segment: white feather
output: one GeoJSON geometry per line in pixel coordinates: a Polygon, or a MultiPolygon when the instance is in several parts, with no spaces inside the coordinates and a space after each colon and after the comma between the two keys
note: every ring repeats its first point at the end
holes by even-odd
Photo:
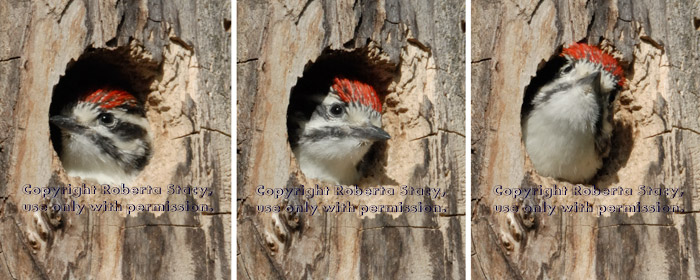
{"type": "MultiPolygon", "coordinates": [[[[555,80],[541,88],[533,101],[534,107],[523,124],[523,134],[527,152],[535,168],[539,174],[567,180],[576,183],[584,182],[592,178],[602,166],[602,157],[597,153],[595,145],[596,138],[595,124],[601,116],[596,99],[601,98],[599,94],[606,95],[603,100],[607,100],[607,96],[615,85],[613,80],[604,71],[600,81],[600,93],[594,92],[594,85],[577,83],[580,79],[600,70],[596,65],[588,62],[579,62],[569,73],[563,74],[555,80]],[[558,88],[567,89],[547,96],[543,93],[558,89],[558,88]],[[573,85],[570,87],[563,87],[563,85],[573,85]]],[[[609,133],[613,128],[604,118],[603,123],[603,129],[609,133]]]]}
{"type": "MultiPolygon", "coordinates": [[[[117,185],[130,183],[138,173],[138,171],[127,171],[96,145],[86,136],[79,133],[75,133],[62,129],[62,139],[61,161],[64,168],[69,176],[95,180],[101,184],[117,185]]],[[[63,115],[72,116],[76,122],[88,127],[93,131],[102,135],[112,135],[106,127],[99,125],[97,118],[99,113],[93,105],[86,103],[79,103],[75,107],[67,108],[63,115]]],[[[114,145],[121,151],[130,152],[135,158],[145,153],[145,143],[138,139],[128,141],[114,141],[114,145]]],[[[136,124],[144,128],[150,135],[147,119],[133,116],[121,110],[111,110],[110,112],[118,119],[136,124]]],[[[147,137],[146,142],[150,142],[150,136],[147,137]]]]}
{"type": "MultiPolygon", "coordinates": [[[[353,137],[329,137],[329,138],[309,140],[300,139],[293,151],[303,173],[308,177],[345,185],[355,184],[361,176],[357,169],[358,164],[369,150],[372,144],[370,140],[353,137]]],[[[352,104],[347,106],[345,115],[341,118],[325,119],[314,112],[310,120],[306,123],[300,123],[299,135],[303,135],[304,131],[309,131],[331,127],[346,127],[354,125],[373,125],[381,128],[381,116],[369,107],[352,104]]],[[[329,106],[335,103],[342,102],[337,95],[329,94],[323,98],[320,106],[329,106]]]]}

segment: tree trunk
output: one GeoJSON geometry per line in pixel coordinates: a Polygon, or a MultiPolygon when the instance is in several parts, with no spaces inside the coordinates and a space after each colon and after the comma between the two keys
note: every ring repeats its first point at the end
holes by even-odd
{"type": "Polygon", "coordinates": [[[698,241],[698,181],[700,169],[695,166],[700,149],[700,113],[698,109],[698,82],[700,38],[698,34],[700,8],[697,1],[473,1],[472,6],[472,226],[472,278],[477,279],[653,279],[698,279],[700,275],[700,245],[698,241]],[[521,112],[525,90],[540,66],[558,52],[557,47],[583,40],[590,44],[604,43],[615,47],[623,64],[628,82],[615,102],[612,152],[592,184],[579,186],[583,192],[630,188],[633,194],[599,195],[577,195],[571,192],[578,186],[539,175],[534,170],[522,143],[521,112]],[[499,213],[496,205],[541,206],[546,204],[558,207],[575,204],[592,205],[593,212],[563,213],[559,207],[551,215],[542,213],[499,213]],[[517,197],[499,195],[494,189],[498,186],[522,189],[536,187],[551,188],[555,185],[569,188],[568,195],[517,197]],[[637,205],[666,205],[678,207],[675,212],[664,211],[652,213],[600,211],[602,206],[637,205]],[[641,195],[640,186],[665,189],[679,188],[685,195],[641,195]]]}
{"type": "Polygon", "coordinates": [[[0,194],[3,198],[0,213],[1,279],[71,279],[76,278],[117,279],[230,278],[230,266],[230,109],[230,3],[226,1],[28,1],[11,0],[0,2],[0,167],[0,194]],[[108,81],[130,88],[145,102],[152,133],[154,152],[149,164],[130,187],[150,186],[161,189],[162,194],[106,194],[98,184],[97,193],[78,196],[65,194],[47,198],[24,191],[43,187],[92,186],[96,182],[66,176],[54,147],[57,137],[50,133],[49,116],[66,103],[77,98],[76,87],[108,81]],[[129,211],[128,206],[166,203],[208,205],[210,211],[129,211]],[[53,207],[98,204],[121,205],[123,211],[73,211],[70,207],[57,211],[26,211],[32,205],[53,207]],[[168,194],[168,184],[210,188],[212,195],[168,194]]]}
{"type": "Polygon", "coordinates": [[[238,6],[237,92],[238,96],[238,201],[238,261],[238,279],[465,279],[465,169],[464,6],[464,1],[347,1],[239,1],[238,6]],[[386,191],[375,195],[336,194],[337,186],[325,182],[308,179],[300,172],[289,145],[286,122],[291,93],[319,65],[336,55],[347,59],[323,68],[331,72],[358,66],[346,61],[359,58],[369,78],[386,82],[380,93],[383,104],[383,127],[393,137],[384,145],[378,145],[369,175],[362,179],[353,192],[378,189],[386,191]],[[311,197],[293,195],[287,199],[258,194],[258,190],[301,186],[313,190],[328,187],[330,193],[311,197]],[[445,211],[412,213],[393,212],[359,213],[365,206],[400,205],[434,205],[445,211]],[[425,187],[440,188],[446,196],[404,195],[400,193],[402,185],[423,191],[425,187]],[[351,206],[356,212],[325,212],[323,208],[339,204],[351,206]],[[319,207],[315,213],[305,211],[310,208],[300,208],[299,212],[287,212],[285,206],[319,207]],[[283,210],[278,213],[259,213],[263,206],[280,206],[283,210]]]}

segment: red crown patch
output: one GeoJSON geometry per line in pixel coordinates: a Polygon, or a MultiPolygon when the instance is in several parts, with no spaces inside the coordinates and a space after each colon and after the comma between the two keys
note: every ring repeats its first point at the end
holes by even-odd
{"type": "Polygon", "coordinates": [[[130,107],[138,107],[138,102],[136,98],[128,92],[121,90],[109,90],[99,89],[87,95],[81,101],[92,103],[99,105],[102,109],[111,109],[115,107],[123,106],[130,107]]]}
{"type": "Polygon", "coordinates": [[[338,94],[343,101],[348,103],[357,102],[372,108],[377,112],[381,112],[382,106],[379,98],[373,87],[367,84],[362,82],[341,77],[334,78],[332,87],[338,94]]]}
{"type": "Polygon", "coordinates": [[[624,73],[617,60],[611,55],[594,46],[583,43],[573,43],[562,51],[561,56],[574,60],[586,60],[601,65],[603,69],[614,76],[617,80],[618,86],[622,87],[625,83],[625,78],[623,74],[624,73]]]}

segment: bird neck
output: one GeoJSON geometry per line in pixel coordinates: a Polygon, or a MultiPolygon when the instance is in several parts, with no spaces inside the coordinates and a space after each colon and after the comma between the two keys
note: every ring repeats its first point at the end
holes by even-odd
{"type": "Polygon", "coordinates": [[[320,160],[317,158],[313,158],[306,156],[302,153],[297,152],[296,156],[302,171],[307,177],[319,179],[339,184],[347,185],[354,184],[359,178],[359,173],[356,168],[358,161],[350,160],[331,160],[333,159],[320,160]]]}

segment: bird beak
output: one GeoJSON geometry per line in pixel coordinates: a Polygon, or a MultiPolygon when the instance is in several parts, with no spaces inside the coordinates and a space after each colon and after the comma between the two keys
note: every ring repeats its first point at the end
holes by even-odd
{"type": "Polygon", "coordinates": [[[581,83],[586,84],[593,85],[594,91],[596,93],[600,92],[601,82],[601,71],[596,71],[581,79],[581,83]]]}
{"type": "Polygon", "coordinates": [[[57,115],[50,117],[50,123],[51,123],[57,126],[63,130],[70,132],[80,132],[86,129],[86,127],[77,123],[74,119],[64,116],[60,115],[57,115]]]}
{"type": "Polygon", "coordinates": [[[391,137],[387,132],[380,128],[376,126],[373,125],[369,125],[361,129],[360,134],[363,137],[369,140],[376,141],[382,141],[386,140],[391,139],[391,137]]]}

